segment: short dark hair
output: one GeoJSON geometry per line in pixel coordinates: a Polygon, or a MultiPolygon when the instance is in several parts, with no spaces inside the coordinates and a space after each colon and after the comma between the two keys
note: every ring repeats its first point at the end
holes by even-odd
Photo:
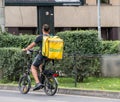
{"type": "Polygon", "coordinates": [[[51,29],[50,28],[48,24],[44,24],[42,28],[45,32],[47,32],[51,29]]]}

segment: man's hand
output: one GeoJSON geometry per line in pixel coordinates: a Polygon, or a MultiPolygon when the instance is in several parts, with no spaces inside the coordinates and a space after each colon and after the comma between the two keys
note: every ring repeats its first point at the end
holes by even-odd
{"type": "Polygon", "coordinates": [[[21,50],[24,52],[28,51],[24,48],[21,50]]]}
{"type": "Polygon", "coordinates": [[[26,52],[28,50],[33,48],[36,44],[37,43],[33,42],[25,48],[22,49],[22,51],[26,52]]]}

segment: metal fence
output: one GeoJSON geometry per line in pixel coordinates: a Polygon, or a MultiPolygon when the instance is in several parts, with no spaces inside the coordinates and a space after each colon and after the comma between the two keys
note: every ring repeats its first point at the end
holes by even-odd
{"type": "Polygon", "coordinates": [[[74,79],[75,88],[77,86],[77,82],[83,82],[85,78],[93,76],[91,77],[119,77],[120,75],[120,55],[118,54],[114,55],[112,54],[107,55],[93,54],[86,54],[82,55],[78,53],[73,53],[75,54],[68,54],[64,55],[63,60],[57,62],[57,60],[54,67],[57,68],[55,69],[61,72],[60,76],[71,77],[75,78],[74,79]]]}
{"type": "Polygon", "coordinates": [[[75,87],[77,86],[77,82],[83,82],[85,78],[89,77],[90,76],[97,76],[95,77],[101,76],[101,55],[91,55],[93,54],[89,55],[82,55],[78,53],[75,53],[71,54],[65,54],[62,60],[56,61],[55,60],[55,65],[53,66],[52,67],[49,63],[48,67],[54,68],[57,72],[59,72],[60,77],[72,77],[74,80],[75,87]]]}
{"type": "MultiPolygon", "coordinates": [[[[52,63],[49,63],[46,67],[46,69],[49,68],[56,70],[59,73],[60,77],[68,77],[73,79],[74,80],[73,83],[75,87],[77,86],[77,82],[81,82],[84,81],[85,78],[93,76],[94,77],[98,77],[102,76],[107,77],[119,77],[120,75],[120,55],[109,55],[91,54],[85,54],[74,53],[70,54],[64,54],[63,59],[61,60],[55,60],[54,67],[52,63]]],[[[3,66],[1,66],[6,68],[2,68],[0,68],[0,76],[2,77],[2,73],[5,71],[6,78],[8,76],[15,76],[11,78],[13,78],[18,77],[19,79],[19,75],[22,74],[23,68],[23,66],[26,66],[27,59],[25,58],[28,56],[24,56],[24,60],[23,60],[23,56],[21,54],[19,55],[12,55],[15,56],[15,60],[14,58],[9,56],[9,57],[4,58],[4,60],[2,60],[2,56],[0,59],[2,61],[1,63],[2,65],[2,62],[6,61],[5,62],[6,66],[3,64],[3,66]],[[13,60],[16,65],[12,65],[13,60]],[[15,68],[11,69],[12,67],[16,67],[15,68]],[[11,71],[15,71],[13,72],[11,74],[11,71]],[[21,56],[22,56],[22,58],[20,58],[21,56]],[[1,70],[2,69],[2,72],[1,70]],[[8,74],[10,75],[7,75],[8,74]]]]}

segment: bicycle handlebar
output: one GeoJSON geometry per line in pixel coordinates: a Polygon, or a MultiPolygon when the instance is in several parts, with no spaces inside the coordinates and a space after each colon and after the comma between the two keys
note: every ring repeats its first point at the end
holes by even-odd
{"type": "Polygon", "coordinates": [[[30,54],[34,52],[40,53],[39,52],[39,50],[36,50],[30,49],[26,51],[26,54],[30,54]]]}
{"type": "MultiPolygon", "coordinates": [[[[26,55],[27,54],[29,55],[34,52],[41,53],[39,52],[41,51],[37,50],[30,49],[26,51],[26,55]]],[[[54,66],[54,60],[50,59],[46,57],[45,61],[46,60],[48,60],[52,61],[52,62],[54,66]]]]}

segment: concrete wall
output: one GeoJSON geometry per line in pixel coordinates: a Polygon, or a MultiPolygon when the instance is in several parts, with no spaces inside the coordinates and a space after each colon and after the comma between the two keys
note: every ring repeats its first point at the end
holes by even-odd
{"type": "Polygon", "coordinates": [[[6,7],[5,10],[5,15],[6,23],[6,27],[37,27],[37,12],[36,7],[22,7],[16,6],[18,7],[13,6],[15,7],[6,7]]]}
{"type": "MultiPolygon", "coordinates": [[[[86,0],[86,2],[87,6],[73,7],[55,7],[55,26],[58,27],[65,27],[69,26],[78,27],[96,27],[97,25],[97,11],[96,0],[86,0]]],[[[17,27],[17,26],[22,27],[36,27],[37,25],[37,14],[36,7],[6,7],[5,11],[6,19],[6,26],[17,27]]],[[[111,5],[102,6],[101,8],[102,20],[101,18],[102,24],[102,26],[107,27],[111,26],[118,27],[120,26],[120,20],[119,22],[120,14],[120,0],[110,0],[110,3],[111,5]]]]}
{"type": "Polygon", "coordinates": [[[102,61],[102,75],[105,77],[120,77],[120,55],[112,55],[110,56],[103,56],[102,61]]]}
{"type": "MultiPolygon", "coordinates": [[[[81,6],[79,7],[55,7],[55,26],[58,27],[62,27],[60,26],[65,27],[97,27],[97,6],[81,6]]],[[[101,26],[104,27],[119,27],[120,25],[120,6],[102,6],[101,9],[101,26]]]]}
{"type": "MultiPolygon", "coordinates": [[[[86,4],[91,5],[96,5],[98,3],[96,1],[98,0],[86,0],[86,4]]],[[[109,0],[111,5],[120,5],[120,0],[109,0]]]]}
{"type": "Polygon", "coordinates": [[[96,5],[96,0],[86,0],[86,4],[89,5],[96,5]]]}
{"type": "Polygon", "coordinates": [[[120,5],[120,0],[110,0],[110,4],[115,5],[120,5]]]}
{"type": "MultiPolygon", "coordinates": [[[[96,0],[86,0],[86,1],[88,5],[75,7],[76,6],[66,6],[68,7],[62,6],[58,6],[54,7],[55,9],[54,13],[55,19],[55,27],[97,27],[97,11],[96,0]]],[[[36,27],[37,25],[37,11],[36,7],[6,7],[5,9],[6,27],[36,27]]],[[[111,0],[110,2],[114,5],[105,5],[101,6],[101,23],[102,27],[120,27],[120,6],[117,5],[120,5],[120,0],[111,0]]]]}

